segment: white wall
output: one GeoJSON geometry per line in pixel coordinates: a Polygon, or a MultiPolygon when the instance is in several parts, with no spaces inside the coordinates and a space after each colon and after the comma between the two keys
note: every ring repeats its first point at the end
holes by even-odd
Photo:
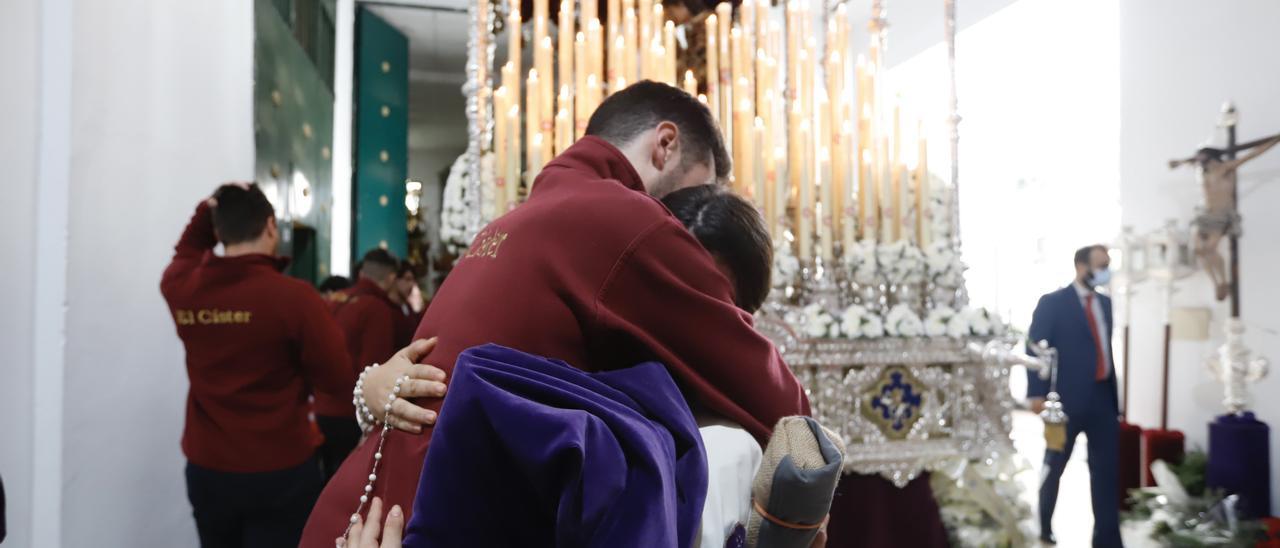
{"type": "MultiPolygon", "coordinates": [[[[1121,3],[1121,196],[1124,223],[1143,231],[1156,228],[1168,218],[1189,219],[1201,196],[1191,170],[1169,171],[1166,160],[1187,156],[1210,137],[1223,138],[1214,130],[1219,108],[1224,100],[1234,99],[1242,116],[1239,131],[1242,141],[1280,132],[1280,33],[1275,33],[1275,23],[1280,20],[1280,4],[1271,0],[1238,0],[1231,2],[1206,2],[1195,0],[1131,0],[1121,3]]],[[[1274,150],[1241,169],[1241,211],[1244,218],[1241,265],[1243,317],[1249,328],[1248,345],[1276,363],[1280,360],[1280,251],[1275,241],[1280,232],[1280,150],[1274,150]]],[[[1207,277],[1198,273],[1175,299],[1176,306],[1214,306],[1211,342],[1175,341],[1172,354],[1170,427],[1184,431],[1189,447],[1207,448],[1207,423],[1223,412],[1221,384],[1209,378],[1202,363],[1221,342],[1222,321],[1230,309],[1213,303],[1207,277]]],[[[1131,420],[1145,427],[1158,427],[1163,298],[1152,284],[1135,300],[1131,420]]],[[[1271,377],[1252,387],[1254,411],[1274,429],[1271,436],[1272,512],[1280,508],[1280,431],[1280,377],[1274,365],[1271,377]]]]}
{"type": "Polygon", "coordinates": [[[182,350],[158,289],[159,276],[194,205],[220,182],[253,176],[252,89],[252,3],[177,3],[160,0],[74,1],[62,14],[63,32],[49,32],[50,7],[33,0],[6,3],[0,25],[0,70],[6,77],[0,96],[0,165],[4,165],[4,199],[0,201],[0,254],[5,260],[1,282],[8,292],[0,314],[0,352],[0,471],[7,483],[10,537],[4,546],[193,546],[197,544],[185,492],[179,441],[185,406],[186,379],[182,350]],[[66,231],[66,280],[46,303],[36,294],[35,257],[48,261],[50,248],[35,249],[38,239],[58,241],[66,231]],[[33,425],[45,419],[33,412],[34,378],[49,371],[66,372],[62,384],[37,392],[61,411],[59,436],[33,436],[33,425]],[[69,149],[51,155],[48,149],[49,107],[65,116],[65,105],[56,104],[60,91],[69,103],[69,149]],[[58,170],[69,170],[69,198],[48,204],[36,194],[58,170]],[[49,53],[70,54],[69,82],[47,77],[49,53]],[[34,463],[56,463],[60,454],[62,464],[43,476],[34,463]],[[52,338],[41,338],[40,326],[54,326],[52,338]],[[32,476],[40,486],[40,497],[33,497],[32,476]]]}
{"type": "Polygon", "coordinates": [[[16,0],[5,4],[0,22],[0,74],[6,75],[6,82],[0,88],[0,159],[2,170],[0,189],[4,196],[0,203],[0,254],[5,265],[0,270],[0,287],[6,288],[4,306],[0,306],[0,374],[0,475],[4,481],[7,500],[8,540],[6,546],[27,546],[31,544],[32,447],[33,361],[32,331],[34,255],[35,195],[37,171],[36,142],[38,132],[37,101],[39,81],[38,58],[38,37],[39,5],[37,0],[16,0]]]}
{"type": "Polygon", "coordinates": [[[194,526],[186,499],[179,439],[183,421],[187,383],[182,348],[158,289],[160,275],[195,204],[222,182],[253,178],[252,88],[253,18],[252,2],[170,2],[163,0],[131,0],[116,2],[77,1],[75,9],[72,188],[68,288],[63,542],[67,546],[91,546],[105,539],[131,539],[136,546],[195,545],[194,526]]]}

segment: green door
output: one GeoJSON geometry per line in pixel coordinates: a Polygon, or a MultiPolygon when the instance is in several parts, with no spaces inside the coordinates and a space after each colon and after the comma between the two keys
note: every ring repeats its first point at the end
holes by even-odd
{"type": "Polygon", "coordinates": [[[401,258],[407,254],[407,235],[405,201],[407,168],[408,98],[408,41],[404,35],[368,9],[361,7],[357,12],[355,136],[354,242],[353,257],[360,257],[368,250],[381,245],[401,258]]]}

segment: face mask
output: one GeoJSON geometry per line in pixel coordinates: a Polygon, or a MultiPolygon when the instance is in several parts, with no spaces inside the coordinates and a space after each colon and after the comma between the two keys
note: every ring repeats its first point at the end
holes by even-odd
{"type": "Polygon", "coordinates": [[[1104,286],[1109,284],[1113,275],[1110,270],[1106,268],[1103,269],[1093,271],[1090,278],[1091,282],[1094,286],[1104,286]]]}

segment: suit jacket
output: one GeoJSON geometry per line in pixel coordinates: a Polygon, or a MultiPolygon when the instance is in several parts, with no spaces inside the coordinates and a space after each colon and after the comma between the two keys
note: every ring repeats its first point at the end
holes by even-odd
{"type": "MultiPolygon", "coordinates": [[[[1034,312],[1029,334],[1030,341],[1047,340],[1049,345],[1058,350],[1058,367],[1057,390],[1068,416],[1099,412],[1115,415],[1119,411],[1114,364],[1110,342],[1113,323],[1111,298],[1096,293],[1106,324],[1102,345],[1113,367],[1104,381],[1108,388],[1105,392],[1107,397],[1101,401],[1095,401],[1096,389],[1097,346],[1094,342],[1084,308],[1073,284],[1042,296],[1034,312]]],[[[1038,372],[1028,370],[1028,398],[1045,397],[1050,389],[1050,379],[1040,379],[1038,372]]]]}

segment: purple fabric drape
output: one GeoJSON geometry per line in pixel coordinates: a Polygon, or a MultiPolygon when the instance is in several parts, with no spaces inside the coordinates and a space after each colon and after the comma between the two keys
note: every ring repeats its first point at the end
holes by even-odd
{"type": "Polygon", "coordinates": [[[646,363],[617,371],[586,373],[557,360],[546,359],[496,345],[482,345],[461,353],[425,460],[404,547],[488,546],[584,546],[617,547],[690,546],[697,532],[707,485],[705,456],[696,422],[673,380],[661,364],[646,363]]]}

